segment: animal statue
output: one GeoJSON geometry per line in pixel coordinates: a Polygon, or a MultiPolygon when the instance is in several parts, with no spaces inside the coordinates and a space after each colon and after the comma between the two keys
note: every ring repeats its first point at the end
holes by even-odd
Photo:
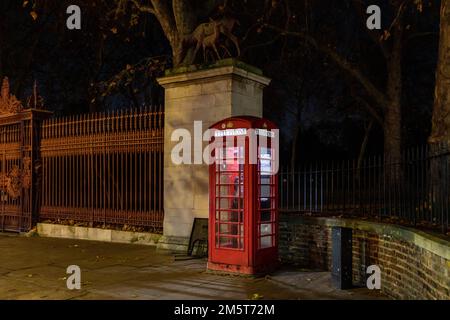
{"type": "Polygon", "coordinates": [[[210,21],[212,22],[205,24],[203,31],[208,31],[212,30],[212,33],[200,33],[201,35],[197,42],[196,47],[194,51],[194,60],[201,46],[203,49],[203,53],[204,61],[207,61],[206,52],[207,48],[212,48],[216,55],[217,59],[220,59],[220,55],[217,48],[217,44],[219,39],[220,31],[220,27],[218,23],[214,21],[210,21]]]}
{"type": "Polygon", "coordinates": [[[239,41],[238,39],[232,32],[236,25],[239,25],[239,21],[236,19],[229,17],[223,17],[223,18],[217,21],[219,25],[219,30],[221,34],[222,34],[234,43],[235,46],[237,51],[237,55],[240,56],[240,50],[239,41]]]}
{"type": "MultiPolygon", "coordinates": [[[[199,50],[203,47],[203,53],[204,61],[206,61],[206,51],[208,48],[212,48],[218,59],[221,59],[217,46],[219,42],[220,35],[223,34],[228,39],[232,41],[236,47],[238,55],[240,55],[239,39],[231,32],[238,23],[236,19],[225,17],[218,20],[214,20],[210,18],[210,22],[200,24],[192,33],[185,38],[185,43],[193,45],[195,44],[195,48],[192,59],[195,60],[199,50]]],[[[221,44],[220,47],[222,48],[231,56],[226,46],[221,44]]]]}

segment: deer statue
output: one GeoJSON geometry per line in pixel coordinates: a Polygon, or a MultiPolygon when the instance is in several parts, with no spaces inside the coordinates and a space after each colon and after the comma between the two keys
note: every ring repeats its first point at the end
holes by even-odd
{"type": "MultiPolygon", "coordinates": [[[[231,32],[238,23],[236,19],[225,17],[219,20],[214,20],[210,18],[210,22],[200,24],[192,33],[185,38],[185,43],[187,43],[195,46],[194,54],[192,59],[195,60],[199,50],[202,46],[203,50],[204,61],[206,61],[206,50],[211,47],[219,60],[221,58],[217,46],[219,42],[220,35],[223,34],[227,38],[233,42],[236,47],[238,55],[240,55],[240,50],[238,38],[231,32]]],[[[224,45],[220,45],[227,53],[231,56],[228,50],[224,45]]]]}
{"type": "Polygon", "coordinates": [[[219,24],[219,30],[221,34],[222,34],[232,41],[236,47],[238,57],[239,55],[240,57],[240,50],[239,41],[238,39],[232,32],[236,25],[239,25],[239,21],[236,19],[229,17],[224,17],[216,22],[219,24]]]}
{"type": "Polygon", "coordinates": [[[193,34],[193,38],[196,43],[196,47],[194,51],[193,58],[195,58],[201,46],[203,49],[203,54],[205,63],[207,59],[206,56],[206,52],[207,48],[212,48],[216,55],[217,59],[220,59],[220,55],[216,46],[218,42],[220,33],[220,27],[218,23],[214,21],[208,23],[204,23],[200,25],[194,30],[193,34]]]}

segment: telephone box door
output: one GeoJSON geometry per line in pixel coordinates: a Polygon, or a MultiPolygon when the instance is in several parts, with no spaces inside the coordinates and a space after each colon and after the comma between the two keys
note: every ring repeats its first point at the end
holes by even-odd
{"type": "Polygon", "coordinates": [[[245,216],[244,203],[246,188],[244,187],[248,174],[244,166],[245,160],[244,146],[227,146],[215,149],[215,164],[211,166],[210,185],[215,187],[214,199],[210,199],[215,213],[214,219],[210,219],[210,228],[213,232],[210,233],[210,245],[214,246],[214,250],[211,250],[212,260],[217,263],[224,263],[232,265],[247,265],[248,261],[248,238],[245,231],[248,230],[249,217],[245,216]]]}

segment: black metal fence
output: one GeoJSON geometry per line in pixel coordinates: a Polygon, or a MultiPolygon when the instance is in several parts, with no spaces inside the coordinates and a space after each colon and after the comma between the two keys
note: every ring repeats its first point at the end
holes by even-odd
{"type": "Polygon", "coordinates": [[[439,229],[445,233],[449,231],[450,173],[449,163],[450,157],[448,144],[440,144],[432,146],[424,146],[408,149],[403,152],[400,158],[393,160],[384,155],[368,157],[362,160],[326,161],[318,161],[306,164],[302,164],[294,168],[281,168],[280,173],[280,208],[282,212],[296,212],[317,215],[330,215],[361,218],[374,218],[380,220],[426,228],[439,229]]]}

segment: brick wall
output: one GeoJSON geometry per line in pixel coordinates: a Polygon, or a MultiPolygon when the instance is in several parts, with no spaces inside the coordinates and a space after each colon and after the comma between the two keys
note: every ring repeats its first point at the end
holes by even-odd
{"type": "Polygon", "coordinates": [[[381,290],[388,295],[397,299],[450,299],[450,242],[445,240],[426,235],[420,232],[396,226],[342,219],[336,219],[301,217],[293,215],[282,215],[280,226],[280,256],[283,262],[291,263],[303,268],[322,270],[331,270],[331,227],[336,226],[348,227],[353,229],[353,284],[357,286],[365,286],[367,267],[374,264],[379,266],[381,270],[381,290]]]}

